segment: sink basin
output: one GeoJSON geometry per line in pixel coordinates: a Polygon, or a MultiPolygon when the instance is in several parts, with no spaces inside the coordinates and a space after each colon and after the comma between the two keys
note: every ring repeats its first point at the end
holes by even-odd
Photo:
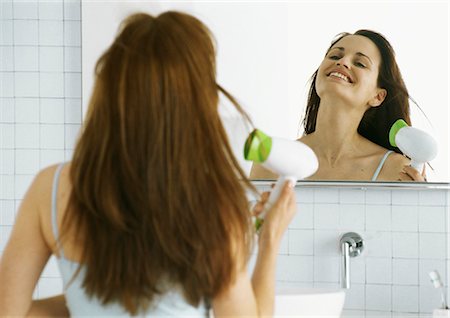
{"type": "Polygon", "coordinates": [[[286,317],[284,316],[300,317],[335,318],[339,318],[343,309],[345,297],[345,292],[341,289],[308,288],[307,288],[286,287],[282,289],[277,290],[275,300],[275,317],[286,317]]]}

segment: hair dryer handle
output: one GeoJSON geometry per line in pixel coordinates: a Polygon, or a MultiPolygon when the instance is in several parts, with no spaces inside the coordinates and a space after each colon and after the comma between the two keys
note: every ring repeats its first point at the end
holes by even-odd
{"type": "Polygon", "coordinates": [[[422,174],[424,167],[424,163],[422,162],[414,161],[416,160],[412,159],[410,165],[412,167],[417,170],[420,174],[422,174]]]}
{"type": "Polygon", "coordinates": [[[284,185],[288,180],[292,182],[294,185],[297,181],[297,178],[292,176],[280,176],[277,181],[269,196],[268,200],[265,205],[263,211],[258,218],[262,219],[264,218],[268,211],[274,204],[278,199],[279,198],[284,185]]]}

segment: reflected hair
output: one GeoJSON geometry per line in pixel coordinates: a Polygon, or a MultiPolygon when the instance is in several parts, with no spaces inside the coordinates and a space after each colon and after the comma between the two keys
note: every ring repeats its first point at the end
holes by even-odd
{"type": "Polygon", "coordinates": [[[95,70],[96,79],[84,127],[75,149],[70,170],[72,189],[63,222],[63,238],[68,239],[70,233],[74,235],[82,248],[81,264],[85,267],[83,287],[89,296],[96,297],[104,304],[119,302],[132,316],[154,304],[156,298],[172,287],[180,288],[187,302],[194,306],[214,297],[233,282],[238,271],[245,266],[252,244],[253,235],[245,188],[254,189],[234,156],[218,112],[219,91],[228,97],[244,117],[248,118],[234,98],[216,83],[215,49],[212,34],[198,19],[184,13],[169,11],[155,17],[142,13],[132,15],[124,21],[113,43],[97,62],[95,70]]]}
{"type": "MultiPolygon", "coordinates": [[[[345,37],[349,35],[358,35],[366,37],[376,45],[380,53],[381,58],[377,86],[387,91],[387,96],[380,106],[369,108],[364,114],[358,128],[358,133],[369,140],[385,148],[401,153],[399,149],[390,145],[389,140],[389,132],[391,127],[396,120],[400,118],[405,120],[411,126],[410,111],[409,94],[396,61],[394,49],[385,37],[379,33],[369,30],[362,29],[352,33],[339,33],[332,42],[326,53],[338,42],[345,37]]],[[[320,103],[320,98],[317,93],[315,87],[318,69],[316,70],[310,80],[310,86],[304,120],[303,118],[304,134],[306,135],[315,131],[317,116],[320,103]]]]}

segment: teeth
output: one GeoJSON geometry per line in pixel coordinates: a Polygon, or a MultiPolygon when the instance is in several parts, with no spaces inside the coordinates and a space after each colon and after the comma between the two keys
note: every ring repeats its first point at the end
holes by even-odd
{"type": "Polygon", "coordinates": [[[331,74],[330,72],[330,76],[332,76],[340,78],[348,82],[350,82],[348,77],[340,73],[336,72],[332,72],[331,74]]]}

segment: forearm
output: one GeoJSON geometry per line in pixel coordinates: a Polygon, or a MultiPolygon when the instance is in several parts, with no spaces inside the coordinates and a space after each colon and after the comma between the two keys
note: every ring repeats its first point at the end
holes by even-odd
{"type": "Polygon", "coordinates": [[[260,247],[252,277],[252,285],[257,304],[259,316],[262,317],[273,316],[274,308],[275,286],[275,279],[276,263],[278,252],[278,248],[277,244],[260,244],[260,247]]]}
{"type": "Polygon", "coordinates": [[[33,301],[29,311],[28,312],[27,317],[34,317],[38,316],[43,317],[69,317],[70,314],[66,306],[65,299],[64,295],[59,295],[52,297],[33,301]]]}

